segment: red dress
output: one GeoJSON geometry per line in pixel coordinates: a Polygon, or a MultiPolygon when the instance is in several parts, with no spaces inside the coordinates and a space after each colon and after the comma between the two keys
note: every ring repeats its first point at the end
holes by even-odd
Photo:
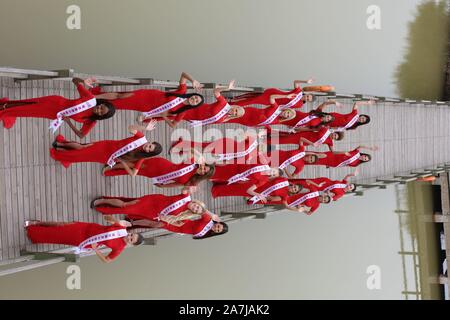
{"type": "MultiPolygon", "coordinates": [[[[326,155],[326,157],[324,158],[320,158],[314,163],[311,165],[324,165],[328,167],[337,167],[342,163],[347,160],[351,159],[351,158],[359,153],[359,149],[355,149],[351,151],[350,151],[348,156],[343,153],[341,154],[336,154],[332,152],[329,152],[321,153],[326,155]]],[[[347,164],[347,166],[354,167],[358,166],[361,162],[359,159],[355,160],[349,164],[347,164]]]]}
{"type": "MultiPolygon", "coordinates": [[[[291,183],[303,186],[303,187],[311,190],[311,188],[317,188],[318,191],[323,191],[328,188],[332,186],[336,186],[342,184],[346,185],[349,183],[345,180],[332,180],[328,178],[324,177],[310,179],[288,179],[291,183]],[[312,186],[306,182],[309,180],[318,185],[321,187],[312,186]]],[[[333,194],[332,198],[334,202],[338,200],[345,195],[346,191],[342,188],[335,187],[327,191],[331,191],[333,194]]]]}
{"type": "MultiPolygon", "coordinates": [[[[181,194],[180,195],[168,196],[161,194],[153,194],[151,195],[147,195],[139,198],[111,197],[101,197],[104,199],[119,199],[125,202],[129,202],[134,200],[138,200],[138,203],[128,206],[122,208],[105,205],[96,206],[95,209],[103,214],[124,214],[134,220],[143,219],[152,220],[157,218],[162,211],[170,205],[188,196],[181,194]]],[[[168,214],[172,215],[177,215],[182,212],[187,210],[187,207],[190,202],[188,202],[168,214]]]]}
{"type": "MultiPolygon", "coordinates": [[[[268,204],[272,204],[277,205],[284,204],[284,202],[286,202],[288,206],[297,200],[310,193],[316,192],[320,190],[313,186],[309,186],[309,192],[301,193],[290,196],[289,196],[282,201],[268,201],[267,205],[268,204]]],[[[312,198],[308,199],[305,200],[301,203],[296,206],[305,206],[310,208],[310,210],[307,214],[311,214],[314,212],[320,207],[320,203],[317,196],[312,198]]]]}
{"type": "MultiPolygon", "coordinates": [[[[261,180],[258,184],[253,181],[242,183],[235,183],[230,185],[222,184],[216,184],[212,186],[211,192],[213,197],[239,196],[248,197],[250,196],[247,191],[251,187],[257,185],[255,192],[260,193],[271,187],[278,183],[288,181],[284,178],[276,178],[263,183],[265,180],[261,180]]],[[[288,188],[284,187],[273,192],[268,196],[279,196],[284,199],[288,196],[288,188]]]]}
{"type": "MultiPolygon", "coordinates": [[[[302,131],[294,133],[285,132],[281,132],[277,135],[268,135],[267,144],[276,144],[280,145],[285,144],[293,144],[300,145],[300,139],[303,138],[314,143],[318,141],[323,137],[329,133],[329,129],[326,127],[322,127],[318,130],[314,131],[302,131]]],[[[333,139],[329,136],[322,142],[331,147],[333,146],[333,139]]]]}
{"type": "MultiPolygon", "coordinates": [[[[285,150],[277,150],[264,156],[270,161],[270,166],[275,167],[280,167],[286,161],[304,152],[306,147],[302,146],[298,148],[300,149],[287,151],[285,150]]],[[[304,168],[305,163],[304,160],[304,156],[290,163],[290,166],[294,166],[295,170],[293,174],[299,174],[304,168]]]]}
{"type": "MultiPolygon", "coordinates": [[[[152,157],[144,160],[137,174],[148,178],[152,178],[167,174],[184,168],[190,166],[191,164],[182,163],[176,164],[164,158],[158,157],[152,157]]],[[[173,182],[184,185],[190,181],[191,177],[195,175],[197,170],[195,169],[179,177],[173,179],[173,182]]],[[[105,172],[105,176],[116,176],[125,175],[129,174],[125,170],[121,169],[115,169],[113,170],[109,170],[105,172]]]]}
{"type": "Polygon", "coordinates": [[[255,145],[256,138],[251,136],[245,138],[245,140],[237,141],[231,138],[222,138],[214,141],[208,142],[200,142],[185,140],[180,139],[176,142],[172,144],[172,148],[181,149],[180,153],[182,152],[186,152],[193,148],[197,149],[200,153],[210,153],[216,156],[220,156],[222,155],[228,159],[242,159],[242,163],[252,157],[256,157],[258,151],[257,144],[255,145]],[[238,157],[243,154],[235,154],[243,152],[244,156],[238,157]]]}
{"type": "MultiPolygon", "coordinates": [[[[124,110],[133,110],[143,112],[147,112],[155,109],[177,98],[176,96],[171,96],[170,93],[177,94],[186,94],[187,88],[186,84],[180,84],[177,90],[167,92],[154,89],[141,89],[130,92],[134,94],[129,97],[110,100],[110,101],[117,109],[124,110]]],[[[172,112],[183,106],[183,104],[181,104],[171,109],[172,112]]]]}
{"type": "Polygon", "coordinates": [[[212,220],[211,216],[207,213],[204,213],[201,218],[202,219],[196,220],[191,220],[185,221],[183,225],[181,226],[176,226],[166,223],[165,222],[163,227],[167,230],[175,233],[179,233],[195,235],[202,231],[212,220]]]}
{"type": "MultiPolygon", "coordinates": [[[[102,164],[106,164],[113,153],[130,143],[144,136],[142,132],[137,132],[134,136],[120,140],[105,140],[92,143],[92,145],[82,149],[76,150],[60,150],[50,149],[50,154],[52,158],[62,163],[67,169],[72,163],[83,162],[97,162],[102,164]]],[[[65,142],[64,137],[60,135],[56,138],[58,142],[65,142]]],[[[138,161],[135,168],[139,169],[140,164],[143,161],[138,161]]]]}
{"type": "MultiPolygon", "coordinates": [[[[228,180],[232,177],[236,175],[241,174],[255,167],[261,165],[247,164],[227,164],[223,165],[215,165],[215,171],[213,176],[210,180],[215,183],[221,183],[228,184],[228,180]]],[[[263,180],[265,183],[268,178],[268,175],[263,174],[263,172],[256,172],[245,177],[253,182],[263,180]]],[[[242,180],[238,182],[243,182],[242,180]]]]}
{"type": "Polygon", "coordinates": [[[313,118],[307,120],[306,119],[304,124],[298,125],[300,121],[305,119],[310,116],[314,116],[314,114],[310,113],[306,113],[299,111],[295,111],[296,115],[293,119],[281,122],[280,124],[282,124],[291,127],[316,127],[322,124],[322,121],[319,115],[313,118]]]}
{"type": "MultiPolygon", "coordinates": [[[[202,104],[201,106],[191,109],[185,111],[174,116],[173,115],[173,120],[178,122],[182,120],[205,120],[215,116],[228,104],[225,98],[220,95],[215,102],[211,104],[202,104]]],[[[213,123],[221,123],[225,117],[224,116],[213,123]]]]}
{"type": "MultiPolygon", "coordinates": [[[[33,243],[59,244],[63,245],[78,246],[87,239],[96,235],[120,229],[125,229],[122,225],[116,224],[109,226],[105,226],[94,223],[76,222],[60,226],[46,226],[32,225],[26,228],[28,236],[33,243]]],[[[112,249],[107,258],[113,259],[119,255],[125,248],[126,244],[122,238],[115,239],[99,242],[98,245],[104,245],[112,249]]],[[[86,246],[89,248],[92,246],[86,246]]]]}
{"type": "MultiPolygon", "coordinates": [[[[279,105],[275,104],[263,109],[261,108],[250,107],[246,107],[244,115],[241,117],[237,118],[227,121],[227,123],[234,123],[244,125],[250,127],[265,126],[262,123],[266,121],[274,112],[278,110],[278,106],[279,105]]],[[[280,124],[280,118],[276,117],[269,125],[273,125],[280,124]]]]}
{"type": "MultiPolygon", "coordinates": [[[[266,105],[270,105],[270,99],[271,95],[282,95],[299,94],[303,90],[300,88],[295,88],[290,91],[284,91],[274,88],[268,88],[262,93],[249,93],[234,97],[236,99],[244,98],[242,100],[231,103],[233,104],[242,106],[246,106],[255,104],[266,105]]],[[[281,99],[276,99],[276,103],[280,105],[284,105],[290,102],[293,99],[285,98],[279,98],[281,99]]],[[[304,104],[303,100],[298,101],[292,108],[301,108],[304,104]]]]}
{"type": "MultiPolygon", "coordinates": [[[[17,117],[22,117],[45,118],[53,120],[57,118],[57,113],[87,101],[95,97],[81,84],[76,85],[80,98],[76,99],[67,99],[61,96],[49,96],[20,100],[13,100],[8,102],[23,102],[24,106],[16,106],[0,111],[0,118],[3,122],[4,127],[8,129],[14,126],[17,117]]],[[[83,134],[87,134],[95,125],[97,121],[90,120],[90,116],[94,115],[92,108],[71,116],[70,119],[83,124],[81,131],[83,134]]],[[[2,101],[9,101],[6,99],[2,101]]]]}
{"type": "MultiPolygon", "coordinates": [[[[314,197],[304,201],[300,204],[298,205],[303,206],[305,206],[310,208],[310,210],[307,214],[309,215],[313,213],[319,208],[321,204],[318,199],[318,197],[314,197]]],[[[311,192],[315,192],[318,190],[313,187],[311,187],[310,192],[306,193],[302,193],[294,195],[288,197],[287,202],[288,205],[293,202],[311,192]]]]}
{"type": "Polygon", "coordinates": [[[354,117],[358,115],[358,111],[354,109],[351,113],[345,114],[336,113],[334,112],[330,113],[334,118],[335,119],[331,122],[327,124],[327,125],[334,128],[342,128],[346,126],[354,117]]]}

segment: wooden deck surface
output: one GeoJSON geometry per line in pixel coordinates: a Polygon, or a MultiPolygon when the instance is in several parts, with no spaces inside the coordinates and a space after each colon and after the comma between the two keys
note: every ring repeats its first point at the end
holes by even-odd
{"type": "MultiPolygon", "coordinates": [[[[100,164],[75,164],[66,169],[49,157],[49,149],[54,136],[47,128],[50,121],[41,119],[17,119],[16,125],[10,130],[0,129],[0,261],[19,257],[21,248],[44,251],[60,248],[52,245],[31,245],[23,230],[23,222],[28,219],[63,221],[77,220],[102,223],[101,215],[90,209],[89,204],[93,198],[102,195],[111,195],[135,197],[153,193],[177,194],[178,189],[160,189],[152,186],[148,179],[141,177],[102,177],[100,164]]],[[[371,115],[372,122],[368,125],[347,133],[344,141],[337,143],[336,150],[348,151],[362,144],[379,146],[380,150],[373,154],[373,161],[361,166],[361,174],[356,181],[369,182],[376,178],[450,162],[450,108],[446,106],[381,103],[374,106],[362,107],[361,112],[371,115]]],[[[53,80],[32,80],[15,82],[10,78],[0,78],[1,97],[19,99],[50,95],[61,95],[71,98],[78,97],[72,82],[53,80]]],[[[95,141],[105,139],[120,139],[128,136],[126,127],[135,121],[137,113],[129,111],[120,111],[111,119],[99,122],[85,141],[95,141]]],[[[248,208],[242,198],[221,198],[214,200],[209,197],[210,184],[204,183],[194,198],[203,200],[212,211],[239,211],[248,208]]],[[[352,170],[347,168],[331,169],[308,166],[303,173],[303,177],[320,177],[341,178],[352,170]]],[[[173,130],[161,122],[157,129],[146,136],[150,139],[158,141],[165,147],[162,156],[166,157],[173,130]]],[[[109,86],[107,91],[127,91],[139,88],[159,88],[154,86],[129,86],[109,86]]],[[[70,139],[78,140],[68,127],[63,125],[60,132],[70,139]]],[[[352,99],[340,99],[345,105],[341,112],[350,112],[352,99]]],[[[212,100],[212,90],[203,90],[208,102],[212,100]]],[[[223,131],[234,126],[228,125],[210,126],[223,131]]],[[[325,98],[320,98],[313,105],[319,104],[325,98]]],[[[309,104],[305,109],[311,109],[313,104],[309,104]]]]}

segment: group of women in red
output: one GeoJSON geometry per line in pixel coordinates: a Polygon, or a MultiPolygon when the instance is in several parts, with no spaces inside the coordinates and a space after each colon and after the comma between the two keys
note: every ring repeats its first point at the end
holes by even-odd
{"type": "Polygon", "coordinates": [[[75,246],[78,252],[94,250],[103,262],[113,261],[128,244],[136,245],[143,242],[141,235],[129,231],[133,228],[164,228],[173,232],[191,234],[194,239],[202,239],[227,233],[228,227],[217,215],[209,212],[204,203],[192,198],[200,183],[208,180],[212,183],[211,194],[213,198],[232,196],[245,197],[249,204],[279,205],[293,211],[311,214],[322,204],[338,200],[346,193],[354,191],[355,185],[348,181],[352,174],[341,180],[331,180],[327,178],[306,179],[299,177],[305,165],[320,165],[328,167],[355,167],[372,159],[363,149],[376,149],[362,146],[347,152],[334,151],[334,142],[344,139],[345,131],[355,129],[370,122],[370,116],[358,113],[358,106],[374,103],[359,101],[355,103],[351,112],[347,114],[323,111],[331,104],[342,106],[332,99],[309,112],[300,111],[305,102],[312,102],[314,96],[301,89],[301,84],[312,81],[294,81],[294,90],[287,91],[271,88],[261,93],[248,93],[228,99],[221,94],[234,88],[234,81],[214,89],[215,103],[204,103],[204,97],[198,93],[187,93],[187,81],[191,82],[195,92],[202,88],[201,84],[186,73],[182,73],[177,90],[166,92],[153,89],[141,89],[129,92],[102,92],[92,86],[96,79],[73,79],[81,98],[70,100],[57,95],[23,100],[0,99],[0,116],[5,128],[12,128],[17,117],[50,118],[49,128],[55,133],[65,122],[79,138],[85,137],[98,121],[111,118],[118,109],[139,111],[138,124],[129,126],[130,137],[119,140],[107,140],[84,143],[68,140],[62,135],[56,135],[50,151],[51,157],[67,168],[72,164],[82,162],[96,162],[103,165],[103,176],[139,175],[150,179],[155,186],[162,188],[180,188],[179,195],[152,194],[137,198],[103,196],[92,200],[90,207],[103,214],[110,226],[79,222],[52,222],[26,221],[27,234],[33,243],[57,243],[75,246]],[[250,129],[241,139],[223,138],[207,142],[182,139],[173,142],[169,149],[170,155],[181,157],[184,161],[176,162],[160,157],[163,147],[157,141],[148,141],[143,132],[154,130],[158,121],[164,121],[172,128],[182,121],[188,121],[191,127],[230,123],[263,129],[259,135],[252,134],[250,129]],[[317,147],[323,144],[328,146],[328,152],[308,151],[306,147],[317,147]],[[100,249],[105,246],[113,250],[105,257],[100,249]],[[280,150],[282,145],[295,145],[295,150],[280,150]],[[116,220],[115,214],[126,214],[126,220],[116,220]],[[288,130],[274,130],[273,125],[282,125],[288,130]],[[82,124],[80,129],[71,120],[82,124]],[[260,146],[267,144],[266,151],[260,146]]]}

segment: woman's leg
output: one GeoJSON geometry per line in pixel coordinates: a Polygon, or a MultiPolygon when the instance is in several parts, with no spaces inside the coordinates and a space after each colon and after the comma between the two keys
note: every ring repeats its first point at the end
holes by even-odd
{"type": "Polygon", "coordinates": [[[100,198],[93,202],[94,207],[104,205],[112,206],[113,207],[117,207],[121,208],[133,205],[138,203],[138,200],[134,200],[126,202],[120,199],[114,198],[113,199],[109,198],[100,198]]]}
{"type": "Polygon", "coordinates": [[[56,142],[57,151],[59,147],[65,150],[78,150],[83,149],[87,147],[92,146],[92,142],[91,144],[81,144],[77,142],[56,142]]]}

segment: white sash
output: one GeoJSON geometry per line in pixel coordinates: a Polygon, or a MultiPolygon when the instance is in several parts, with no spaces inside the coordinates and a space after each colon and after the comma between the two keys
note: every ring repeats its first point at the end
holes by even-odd
{"type": "Polygon", "coordinates": [[[172,109],[182,103],[188,99],[178,97],[152,110],[147,112],[143,112],[142,114],[145,118],[149,118],[153,116],[157,115],[166,111],[172,109]]]}
{"type": "Polygon", "coordinates": [[[203,126],[206,125],[211,124],[216,122],[226,115],[231,108],[231,106],[227,103],[224,108],[220,111],[214,116],[210,118],[203,120],[191,120],[190,123],[191,127],[203,126]]]}
{"type": "Polygon", "coordinates": [[[286,104],[284,105],[282,105],[279,107],[283,109],[290,108],[293,106],[303,98],[303,91],[301,91],[296,97],[286,104]]]}
{"type": "Polygon", "coordinates": [[[83,241],[79,246],[75,248],[75,253],[78,254],[92,250],[93,249],[89,249],[85,248],[89,245],[93,245],[92,244],[124,237],[128,235],[127,229],[123,228],[124,229],[120,229],[103,233],[93,236],[83,241]]]}
{"type": "Polygon", "coordinates": [[[218,160],[219,161],[231,160],[232,159],[239,158],[243,157],[247,155],[251,152],[256,148],[258,144],[256,140],[249,146],[250,147],[246,150],[242,151],[233,153],[217,154],[218,160]]]}
{"type": "Polygon", "coordinates": [[[303,158],[306,155],[305,152],[301,152],[289,158],[282,163],[279,167],[279,168],[283,170],[284,169],[294,162],[298,160],[303,158]]]}
{"type": "Polygon", "coordinates": [[[145,136],[131,142],[118,150],[111,155],[107,162],[107,164],[111,167],[113,167],[116,163],[114,160],[119,157],[127,153],[140,147],[146,143],[148,142],[145,136]]]}
{"type": "Polygon", "coordinates": [[[171,204],[164,209],[158,214],[162,216],[163,216],[167,215],[185,205],[186,203],[191,202],[191,197],[189,196],[186,197],[181,199],[171,204]]]}
{"type": "Polygon", "coordinates": [[[300,204],[309,199],[314,198],[319,196],[319,192],[317,191],[313,192],[310,192],[291,203],[289,204],[287,206],[294,207],[300,204]]]}
{"type": "Polygon", "coordinates": [[[308,115],[308,116],[304,118],[298,122],[293,126],[293,130],[294,129],[298,127],[301,126],[306,123],[307,123],[312,120],[318,118],[317,116],[313,115],[308,115]]]}
{"type": "Polygon", "coordinates": [[[58,128],[62,125],[63,121],[63,117],[69,117],[73,115],[77,114],[92,108],[96,106],[97,102],[95,98],[86,101],[72,107],[63,110],[57,113],[56,118],[57,116],[57,118],[51,121],[49,128],[54,134],[58,128]]]}
{"type": "MultiPolygon", "coordinates": [[[[280,182],[268,188],[262,192],[261,193],[262,196],[266,197],[272,193],[273,192],[282,188],[290,186],[288,181],[282,181],[284,182],[280,182]]],[[[253,196],[250,200],[254,204],[259,201],[259,197],[255,196],[253,196]]]]}
{"type": "Polygon", "coordinates": [[[283,110],[281,107],[278,107],[269,118],[268,118],[264,121],[262,123],[258,124],[258,126],[262,126],[271,124],[280,114],[283,110]]]}
{"type": "Polygon", "coordinates": [[[207,224],[206,224],[202,230],[196,234],[192,235],[195,237],[202,237],[209,231],[210,231],[214,224],[214,221],[212,220],[207,224]]]}
{"type": "Polygon", "coordinates": [[[335,189],[345,189],[347,186],[347,184],[337,183],[338,184],[334,184],[324,189],[323,192],[325,192],[335,189]]]}
{"type": "Polygon", "coordinates": [[[197,164],[192,164],[188,166],[172,172],[159,176],[152,178],[152,182],[155,184],[167,184],[169,181],[182,176],[195,170],[197,166],[197,164]]]}
{"type": "Polygon", "coordinates": [[[249,179],[247,177],[252,174],[270,170],[270,167],[267,165],[260,165],[247,170],[245,172],[237,174],[228,179],[228,185],[240,181],[248,181],[249,179]]]}
{"type": "Polygon", "coordinates": [[[359,115],[358,114],[356,115],[352,118],[350,122],[347,123],[347,125],[345,125],[345,127],[336,128],[332,131],[336,132],[340,132],[344,131],[349,128],[353,126],[358,120],[359,119],[359,115]]]}
{"type": "Polygon", "coordinates": [[[328,137],[329,137],[332,132],[333,131],[327,130],[321,138],[314,143],[321,144],[323,144],[328,137]]]}
{"type": "Polygon", "coordinates": [[[337,166],[337,167],[341,167],[346,166],[357,160],[360,156],[360,153],[359,152],[351,158],[344,161],[337,166]]]}

